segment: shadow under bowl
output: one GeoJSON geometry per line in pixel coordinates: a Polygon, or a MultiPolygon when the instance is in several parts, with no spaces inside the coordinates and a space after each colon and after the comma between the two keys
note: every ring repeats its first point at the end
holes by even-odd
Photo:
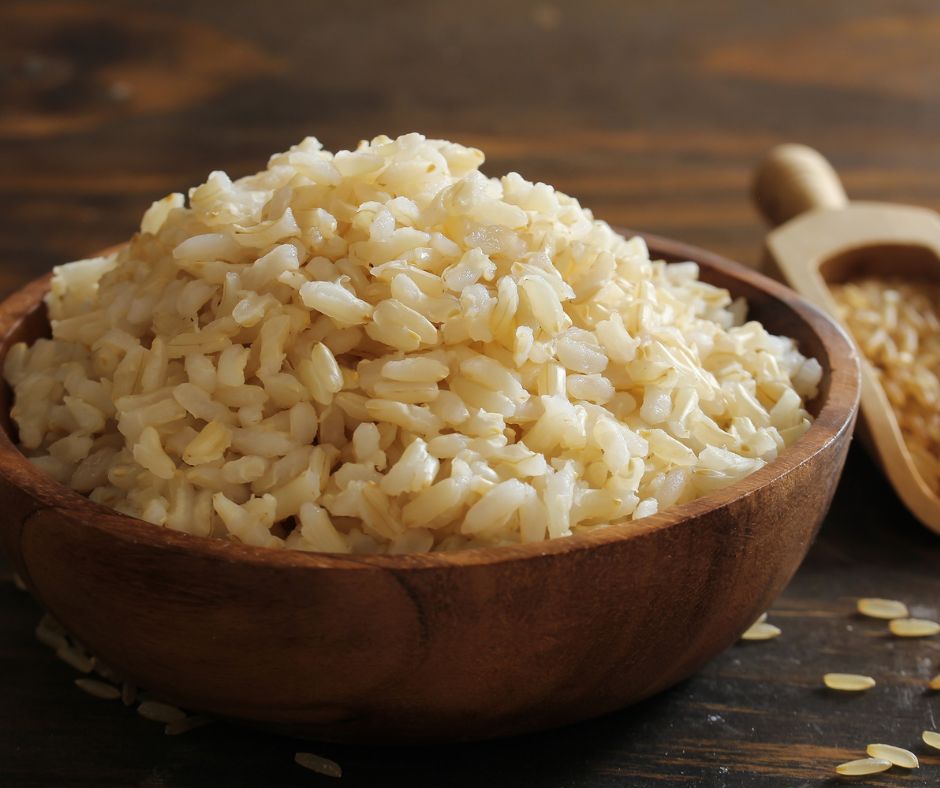
{"type": "MultiPolygon", "coordinates": [[[[566,724],[621,708],[676,684],[732,643],[779,594],[799,566],[830,504],[852,435],[859,397],[859,362],[846,336],[829,318],[789,289],[743,267],[693,247],[647,235],[653,258],[697,261],[703,279],[749,301],[749,314],[775,333],[795,337],[803,353],[818,358],[824,372],[812,427],[774,462],[730,487],[639,521],[543,543],[433,555],[343,556],[271,550],[187,535],[123,516],[57,483],[26,460],[11,440],[9,388],[0,394],[0,542],[37,600],[94,653],[129,680],[182,707],[327,740],[382,743],[485,739],[566,724]]],[[[48,287],[47,276],[25,287],[0,305],[0,363],[11,345],[49,333],[42,298],[48,287]]]]}

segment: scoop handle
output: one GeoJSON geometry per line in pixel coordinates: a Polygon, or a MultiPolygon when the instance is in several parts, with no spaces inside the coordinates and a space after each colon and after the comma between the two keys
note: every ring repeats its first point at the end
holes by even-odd
{"type": "Polygon", "coordinates": [[[848,205],[848,198],[838,175],[832,166],[818,151],[805,145],[790,143],[774,147],[757,168],[753,186],[753,197],[759,209],[768,222],[775,226],[779,225],[805,212],[822,209],[838,210],[848,205]]]}

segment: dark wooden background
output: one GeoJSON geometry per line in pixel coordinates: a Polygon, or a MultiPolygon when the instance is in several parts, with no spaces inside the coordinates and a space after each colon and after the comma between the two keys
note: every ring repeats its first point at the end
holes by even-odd
{"type": "MultiPolygon", "coordinates": [[[[755,265],[764,230],[748,199],[749,178],[757,158],[777,141],[798,140],[817,146],[836,163],[852,196],[940,206],[940,6],[931,2],[678,2],[521,2],[481,0],[471,3],[154,1],[150,2],[4,1],[0,6],[0,291],[6,292],[52,266],[127,238],[151,200],[201,181],[212,168],[242,175],[260,168],[268,155],[312,133],[334,150],[375,134],[416,130],[482,147],[491,175],[514,169],[576,195],[601,218],[704,246],[755,265]]],[[[835,505],[809,558],[771,615],[785,632],[776,642],[736,646],[683,685],[634,709],[568,729],[485,745],[403,750],[311,745],[219,724],[175,739],[116,704],[92,700],[72,686],[73,673],[32,639],[38,611],[26,595],[0,584],[0,785],[273,785],[329,783],[291,764],[296,749],[310,749],[340,761],[346,771],[341,784],[434,786],[827,785],[835,764],[862,754],[866,743],[880,739],[925,753],[920,772],[892,771],[871,784],[940,785],[940,758],[918,746],[920,730],[939,727],[940,696],[923,693],[924,680],[940,670],[940,640],[899,641],[884,637],[884,626],[852,616],[856,596],[877,595],[906,599],[918,614],[937,617],[940,604],[940,541],[910,519],[867,458],[854,449],[835,505]],[[861,671],[877,677],[879,687],[859,697],[838,697],[819,688],[826,671],[861,671]]]]}

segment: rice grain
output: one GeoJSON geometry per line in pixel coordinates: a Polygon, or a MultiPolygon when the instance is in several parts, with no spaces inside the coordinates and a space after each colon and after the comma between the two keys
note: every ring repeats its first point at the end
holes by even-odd
{"type": "Polygon", "coordinates": [[[826,687],[834,690],[855,692],[860,691],[864,691],[873,688],[876,684],[875,679],[869,676],[856,674],[836,673],[828,673],[823,676],[823,681],[826,687]]]}
{"type": "Polygon", "coordinates": [[[838,774],[846,776],[863,776],[882,772],[891,768],[892,762],[882,758],[864,758],[843,763],[837,766],[835,770],[838,774]]]}
{"type": "Polygon", "coordinates": [[[60,646],[56,651],[57,657],[78,671],[86,674],[92,672],[94,665],[94,659],[83,652],[71,644],[66,643],[64,646],[60,646]]]}
{"type": "Polygon", "coordinates": [[[891,745],[874,743],[876,744],[869,744],[866,749],[867,754],[873,758],[886,760],[890,762],[894,765],[909,769],[919,768],[919,762],[917,757],[914,753],[902,748],[891,745]]]}
{"type": "Polygon", "coordinates": [[[927,746],[940,751],[940,732],[930,731],[926,730],[922,732],[922,740],[927,746]]]}
{"type": "Polygon", "coordinates": [[[930,620],[914,618],[901,618],[890,621],[889,626],[891,633],[898,637],[929,637],[940,633],[940,624],[934,621],[930,620]]]}
{"type": "Polygon", "coordinates": [[[762,621],[754,624],[741,635],[741,640],[750,641],[763,641],[775,638],[782,634],[782,631],[774,625],[762,621]]]}
{"type": "Polygon", "coordinates": [[[52,620],[50,616],[45,615],[37,626],[35,632],[37,639],[43,644],[56,651],[63,649],[68,648],[69,644],[63,628],[52,620]]]}
{"type": "Polygon", "coordinates": [[[294,759],[296,763],[304,768],[325,776],[336,778],[342,777],[342,769],[338,763],[318,755],[307,752],[296,752],[294,759]]]}
{"type": "Polygon", "coordinates": [[[903,618],[907,618],[909,615],[908,609],[905,603],[896,600],[877,598],[860,598],[857,603],[857,609],[860,614],[872,618],[889,620],[903,618]]]}
{"type": "Polygon", "coordinates": [[[182,721],[187,716],[184,711],[175,706],[158,701],[150,700],[145,700],[138,705],[137,709],[137,713],[146,719],[157,722],[168,724],[182,721]]]}
{"type": "Polygon", "coordinates": [[[93,679],[83,678],[75,679],[75,685],[91,696],[102,699],[109,700],[116,700],[121,698],[121,691],[113,685],[93,679]]]}

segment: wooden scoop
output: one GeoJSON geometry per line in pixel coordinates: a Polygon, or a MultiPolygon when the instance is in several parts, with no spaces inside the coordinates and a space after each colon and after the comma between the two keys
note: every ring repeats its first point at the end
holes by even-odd
{"type": "MultiPolygon", "coordinates": [[[[816,151],[803,145],[787,144],[773,149],[757,169],[753,197],[762,214],[776,227],[765,237],[765,269],[838,320],[836,305],[829,286],[865,276],[883,276],[935,282],[940,281],[940,215],[922,208],[874,202],[849,202],[837,174],[827,160],[816,151]]],[[[930,529],[940,534],[940,500],[918,471],[906,445],[891,406],[871,364],[863,362],[859,436],[880,465],[899,496],[912,513],[930,529]]]]}

